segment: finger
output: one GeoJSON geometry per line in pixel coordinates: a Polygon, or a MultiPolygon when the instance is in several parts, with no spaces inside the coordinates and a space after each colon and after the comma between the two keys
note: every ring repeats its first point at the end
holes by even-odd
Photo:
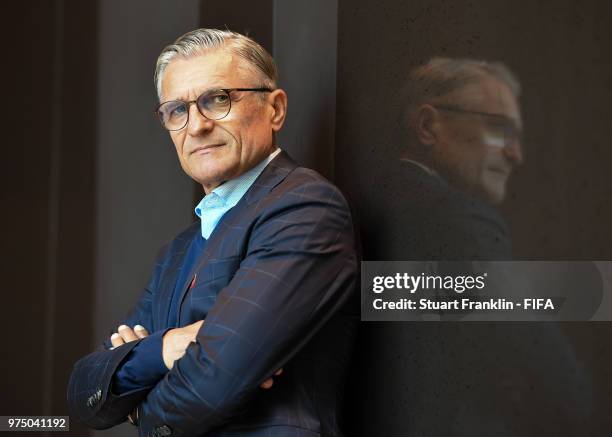
{"type": "Polygon", "coordinates": [[[272,387],[273,385],[273,380],[274,379],[270,378],[266,380],[259,386],[263,389],[268,389],[272,387]]]}
{"type": "Polygon", "coordinates": [[[200,320],[190,325],[186,326],[188,332],[190,336],[190,341],[195,342],[197,334],[204,321],[200,320]]]}
{"type": "Polygon", "coordinates": [[[204,322],[204,320],[200,320],[190,325],[190,328],[191,326],[193,330],[197,332],[200,328],[204,322]]]}
{"type": "Polygon", "coordinates": [[[139,339],[131,328],[125,325],[121,325],[118,329],[119,334],[123,339],[126,343],[132,341],[139,339]]]}
{"type": "Polygon", "coordinates": [[[148,332],[143,326],[139,325],[135,325],[134,327],[134,331],[137,337],[140,338],[144,338],[148,336],[149,334],[148,332]]]}
{"type": "Polygon", "coordinates": [[[274,374],[276,376],[278,376],[282,374],[283,372],[283,368],[281,368],[277,370],[274,374]]]}
{"type": "Polygon", "coordinates": [[[124,344],[124,342],[120,335],[117,333],[113,333],[115,334],[112,334],[110,339],[113,346],[113,348],[117,347],[123,344],[124,344]]]}

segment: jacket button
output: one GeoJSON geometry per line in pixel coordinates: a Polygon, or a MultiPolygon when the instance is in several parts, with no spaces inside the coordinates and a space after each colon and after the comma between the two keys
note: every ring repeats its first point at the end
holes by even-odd
{"type": "Polygon", "coordinates": [[[89,396],[86,402],[87,406],[92,409],[96,407],[96,406],[100,401],[102,396],[102,392],[101,389],[97,389],[97,390],[93,395],[89,396]]]}
{"type": "Polygon", "coordinates": [[[155,428],[155,435],[161,437],[166,437],[171,436],[172,432],[171,428],[169,426],[165,425],[160,425],[155,428]]]}

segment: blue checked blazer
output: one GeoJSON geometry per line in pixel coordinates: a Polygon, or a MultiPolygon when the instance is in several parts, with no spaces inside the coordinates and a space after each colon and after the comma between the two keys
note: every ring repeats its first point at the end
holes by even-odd
{"type": "MultiPolygon", "coordinates": [[[[351,217],[345,200],[338,189],[315,172],[298,166],[282,151],[266,168],[236,206],[226,213],[211,235],[197,264],[180,286],[179,325],[184,326],[204,318],[205,322],[185,354],[157,385],[117,395],[110,388],[113,375],[137,341],[110,350],[109,340],[75,364],[68,387],[68,405],[73,418],[93,428],[104,429],[125,421],[129,413],[138,407],[140,436],[296,436],[341,435],[339,423],[341,395],[357,320],[353,307],[358,268],[351,217]],[[285,368],[270,390],[258,386],[280,368],[285,368]]],[[[196,222],[180,234],[162,250],[149,283],[135,307],[123,322],[130,326],[141,323],[150,333],[166,329],[171,299],[189,241],[201,228],[196,222]]]]}

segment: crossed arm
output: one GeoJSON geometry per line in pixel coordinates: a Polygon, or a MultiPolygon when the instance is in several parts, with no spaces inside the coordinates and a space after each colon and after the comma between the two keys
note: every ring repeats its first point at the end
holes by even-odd
{"type": "MultiPolygon", "coordinates": [[[[196,342],[197,332],[205,321],[201,320],[181,328],[170,329],[163,337],[162,346],[162,356],[164,363],[169,370],[174,366],[174,362],[184,356],[186,350],[190,343],[196,342]]],[[[137,324],[132,328],[126,325],[120,325],[115,333],[111,335],[110,340],[113,349],[130,342],[146,338],[149,334],[143,326],[137,324]]],[[[259,386],[263,389],[270,389],[273,385],[273,378],[269,377],[259,386]]],[[[275,372],[274,376],[278,376],[282,373],[283,369],[281,368],[275,372]]]]}

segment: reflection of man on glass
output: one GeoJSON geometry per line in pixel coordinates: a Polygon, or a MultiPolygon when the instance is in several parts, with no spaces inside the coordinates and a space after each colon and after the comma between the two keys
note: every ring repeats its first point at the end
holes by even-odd
{"type": "Polygon", "coordinates": [[[382,194],[384,215],[388,232],[384,241],[376,244],[384,248],[387,258],[404,259],[510,259],[511,252],[507,229],[502,219],[491,206],[499,204],[505,197],[507,181],[513,169],[522,162],[521,136],[522,122],[518,99],[520,88],[518,81],[503,64],[461,59],[436,58],[410,72],[400,97],[404,106],[399,124],[397,145],[401,145],[400,160],[395,160],[383,177],[383,182],[391,187],[389,195],[382,194]]]}
{"type": "Polygon", "coordinates": [[[98,350],[77,362],[70,380],[68,399],[73,417],[93,428],[107,428],[127,420],[138,421],[141,436],[299,436],[338,435],[339,395],[350,348],[354,319],[340,311],[354,289],[357,267],[351,219],[346,202],[338,190],[316,172],[297,166],[275,142],[286,116],[287,96],[277,85],[277,72],[273,59],[258,43],[242,35],[228,31],[201,29],[182,36],[159,55],[155,77],[160,103],[157,112],[163,127],[169,131],[183,170],[203,187],[205,195],[194,211],[200,220],[178,235],[160,254],[150,282],[132,312],[98,350]],[[283,368],[283,375],[273,388],[271,377],[283,368]]]}
{"type": "Polygon", "coordinates": [[[403,158],[415,160],[436,171],[453,186],[482,198],[492,204],[499,204],[505,197],[507,180],[514,167],[522,162],[521,138],[522,122],[518,99],[520,88],[518,81],[503,64],[438,58],[414,70],[409,77],[404,97],[407,104],[405,121],[412,130],[410,145],[403,158]]]}
{"type": "MultiPolygon", "coordinates": [[[[400,95],[404,108],[401,113],[397,140],[398,154],[389,159],[377,184],[375,236],[364,240],[366,260],[411,260],[490,261],[511,259],[511,245],[506,225],[495,207],[506,197],[506,184],[513,169],[522,162],[521,136],[522,124],[518,103],[519,83],[504,65],[465,59],[436,58],[410,72],[400,95]]],[[[369,324],[360,344],[364,352],[359,360],[362,367],[378,377],[362,389],[368,403],[367,435],[494,436],[576,435],[586,407],[583,377],[572,349],[557,325],[542,323],[537,325],[481,322],[445,322],[436,323],[369,324]]]]}

